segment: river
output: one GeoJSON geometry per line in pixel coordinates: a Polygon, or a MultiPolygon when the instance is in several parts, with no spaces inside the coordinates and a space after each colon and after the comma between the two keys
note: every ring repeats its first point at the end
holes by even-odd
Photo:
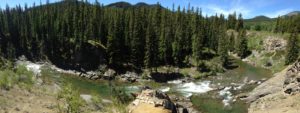
{"type": "Polygon", "coordinates": [[[247,111],[248,105],[242,101],[238,100],[234,98],[237,94],[244,93],[251,91],[258,84],[252,85],[246,85],[250,81],[255,81],[260,80],[264,78],[270,78],[272,75],[271,71],[261,68],[250,65],[239,60],[234,60],[240,67],[230,70],[229,70],[222,74],[217,76],[212,76],[200,79],[192,82],[183,83],[182,84],[180,80],[170,81],[166,83],[147,82],[139,83],[128,83],[113,81],[109,82],[104,80],[94,81],[89,80],[72,75],[62,74],[54,70],[48,69],[46,68],[42,69],[42,75],[45,81],[50,82],[56,82],[60,84],[64,82],[69,82],[73,84],[73,86],[79,90],[81,94],[90,94],[95,92],[99,94],[105,98],[110,98],[111,94],[111,89],[110,85],[112,84],[117,87],[123,88],[128,93],[135,92],[139,91],[139,87],[146,85],[150,86],[153,88],[158,89],[169,94],[174,94],[183,97],[187,97],[191,99],[194,107],[198,110],[207,113],[246,113],[247,111]]]}

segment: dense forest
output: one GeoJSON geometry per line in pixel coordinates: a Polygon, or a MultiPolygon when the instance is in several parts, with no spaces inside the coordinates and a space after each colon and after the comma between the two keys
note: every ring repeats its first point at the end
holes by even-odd
{"type": "Polygon", "coordinates": [[[116,7],[103,6],[99,2],[91,3],[72,0],[57,2],[57,3],[41,5],[29,7],[26,4],[24,7],[18,6],[14,8],[7,7],[0,10],[0,30],[1,56],[10,59],[15,59],[24,54],[30,60],[38,61],[43,60],[49,61],[63,68],[84,69],[88,70],[97,69],[99,65],[104,64],[112,68],[118,68],[129,67],[135,69],[147,68],[150,69],[160,66],[165,65],[182,67],[188,65],[190,59],[195,59],[197,66],[201,66],[203,61],[215,57],[219,57],[224,66],[228,61],[228,51],[233,51],[243,58],[247,55],[247,40],[245,37],[246,33],[244,28],[242,15],[230,14],[227,19],[222,14],[209,17],[202,15],[201,9],[191,7],[185,8],[179,7],[170,9],[160,6],[160,4],[145,6],[120,8],[116,7]],[[228,33],[228,29],[232,29],[238,32],[238,36],[233,33],[228,33]]]}
{"type": "Polygon", "coordinates": [[[295,32],[300,32],[300,15],[295,15],[297,16],[292,16],[286,17],[288,16],[282,17],[278,17],[276,20],[276,24],[274,30],[274,32],[279,33],[286,33],[286,32],[290,33],[294,31],[294,27],[295,28],[298,30],[295,32]]]}

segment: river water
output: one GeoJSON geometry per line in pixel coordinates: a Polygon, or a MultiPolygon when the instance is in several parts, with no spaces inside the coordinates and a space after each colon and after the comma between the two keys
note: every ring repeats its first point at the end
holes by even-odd
{"type": "Polygon", "coordinates": [[[93,81],[71,75],[62,74],[54,70],[48,69],[42,69],[42,75],[46,81],[51,82],[56,82],[60,84],[64,82],[69,82],[73,84],[73,86],[79,90],[81,94],[90,94],[95,92],[99,94],[105,98],[109,98],[111,95],[111,89],[110,85],[112,84],[117,87],[123,88],[129,93],[134,92],[138,92],[140,87],[146,85],[150,86],[153,88],[158,89],[164,92],[191,99],[194,107],[200,111],[207,113],[246,113],[247,111],[248,105],[242,101],[238,100],[234,98],[237,94],[244,93],[251,91],[256,85],[246,85],[247,81],[255,80],[256,81],[265,78],[270,78],[272,74],[269,70],[252,66],[243,62],[237,59],[236,62],[239,66],[239,67],[228,71],[223,74],[216,76],[212,76],[195,81],[191,82],[183,83],[179,80],[170,81],[166,83],[147,82],[139,83],[128,83],[112,81],[111,82],[99,80],[100,81],[93,81]]]}

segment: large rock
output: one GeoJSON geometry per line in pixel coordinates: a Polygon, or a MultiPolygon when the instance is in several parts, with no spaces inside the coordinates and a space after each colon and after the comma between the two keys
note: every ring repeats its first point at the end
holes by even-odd
{"type": "Polygon", "coordinates": [[[299,61],[289,66],[285,69],[279,73],[277,73],[274,77],[263,83],[252,91],[247,100],[251,102],[250,106],[248,110],[251,113],[267,113],[265,112],[272,113],[298,113],[299,111],[300,103],[299,105],[300,91],[300,65],[299,61]]]}
{"type": "Polygon", "coordinates": [[[160,91],[156,90],[148,89],[146,89],[142,91],[136,98],[128,107],[129,109],[129,113],[177,113],[177,109],[175,105],[170,99],[168,95],[160,91]]]}
{"type": "Polygon", "coordinates": [[[104,73],[103,78],[109,80],[114,79],[116,75],[116,72],[114,70],[110,69],[109,69],[104,73]]]}
{"type": "MultiPolygon", "coordinates": [[[[260,85],[256,87],[253,91],[249,93],[247,97],[244,99],[248,102],[252,102],[258,99],[267,95],[276,93],[282,91],[282,90],[284,83],[286,75],[286,73],[289,68],[286,68],[286,69],[280,72],[275,74],[273,78],[271,78],[265,82],[264,82],[260,85]]],[[[243,97],[245,97],[244,95],[243,97]]]]}
{"type": "Polygon", "coordinates": [[[288,71],[287,70],[286,77],[284,83],[283,89],[286,94],[295,94],[300,92],[300,72],[299,74],[300,70],[300,62],[295,62],[297,63],[294,63],[288,71]]]}
{"type": "Polygon", "coordinates": [[[273,51],[280,50],[284,50],[286,46],[287,45],[286,40],[282,39],[284,38],[272,37],[271,36],[267,37],[264,41],[264,49],[267,51],[273,51]]]}
{"type": "Polygon", "coordinates": [[[133,82],[137,81],[140,77],[139,77],[137,73],[133,72],[130,72],[128,71],[124,74],[120,75],[121,78],[120,79],[124,81],[133,82]]]}

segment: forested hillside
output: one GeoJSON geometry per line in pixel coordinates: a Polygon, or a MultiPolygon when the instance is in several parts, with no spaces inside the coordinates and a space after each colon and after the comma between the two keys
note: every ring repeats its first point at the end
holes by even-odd
{"type": "Polygon", "coordinates": [[[287,32],[289,33],[293,32],[293,31],[296,26],[297,32],[300,32],[300,15],[290,15],[292,16],[285,15],[287,16],[278,17],[276,20],[276,24],[274,30],[274,32],[279,33],[283,33],[287,32]]]}
{"type": "MultiPolygon", "coordinates": [[[[10,59],[14,59],[22,55],[34,61],[45,60],[49,61],[63,68],[88,69],[86,70],[95,69],[101,64],[105,64],[112,68],[117,68],[130,67],[134,69],[149,68],[153,68],[162,65],[184,66],[189,64],[189,59],[194,59],[200,66],[202,61],[219,56],[225,66],[227,60],[227,48],[230,46],[240,47],[240,49],[236,49],[240,56],[245,57],[247,49],[247,44],[243,27],[243,20],[240,14],[237,20],[236,14],[230,15],[227,20],[223,14],[210,17],[203,16],[200,9],[191,7],[187,8],[178,7],[171,10],[162,7],[158,4],[151,7],[132,7],[126,8],[110,7],[106,7],[97,2],[92,4],[87,2],[82,2],[71,0],[56,3],[30,7],[24,7],[18,6],[14,8],[7,7],[0,10],[0,19],[1,55],[6,58],[10,59]],[[241,33],[237,36],[245,38],[238,38],[237,43],[229,42],[229,36],[227,36],[227,29],[234,29],[241,33]]],[[[237,40],[233,34],[231,41],[237,40]]]]}

